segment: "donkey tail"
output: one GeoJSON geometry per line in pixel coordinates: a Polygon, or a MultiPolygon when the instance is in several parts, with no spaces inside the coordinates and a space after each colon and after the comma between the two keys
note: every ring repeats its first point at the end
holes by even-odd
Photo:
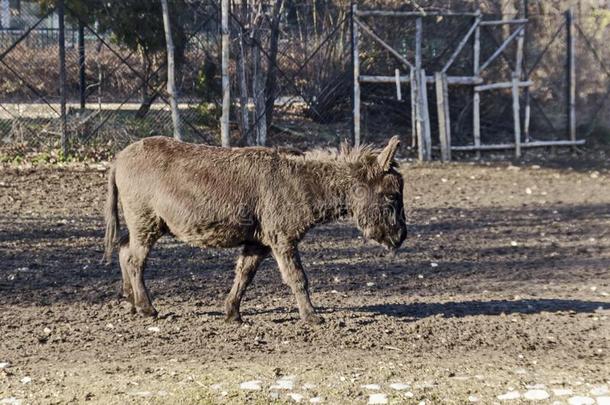
{"type": "Polygon", "coordinates": [[[115,180],[116,174],[116,168],[113,164],[109,171],[107,196],[104,215],[106,224],[105,239],[104,238],[105,250],[103,260],[108,264],[110,264],[112,260],[112,254],[114,246],[118,243],[119,226],[118,207],[118,191],[115,180]]]}

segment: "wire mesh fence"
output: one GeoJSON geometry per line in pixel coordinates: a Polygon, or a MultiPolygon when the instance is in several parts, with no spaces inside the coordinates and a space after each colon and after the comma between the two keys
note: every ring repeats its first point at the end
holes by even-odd
{"type": "MultiPolygon", "coordinates": [[[[269,2],[235,2],[230,14],[231,142],[237,145],[255,143],[263,130],[269,144],[334,145],[352,135],[352,23],[349,5],[330,1],[302,2],[277,0],[269,2]]],[[[167,74],[160,6],[153,2],[113,2],[97,12],[75,6],[79,2],[66,2],[65,54],[66,70],[67,133],[73,144],[118,142],[124,143],[140,137],[173,133],[166,83],[167,74]]],[[[56,147],[61,131],[58,17],[53,2],[20,1],[8,20],[2,15],[0,34],[0,138],[6,142],[27,141],[56,147]]],[[[220,4],[213,0],[178,0],[170,2],[177,46],[177,82],[183,127],[186,140],[218,144],[222,93],[220,75],[220,4]]],[[[530,140],[565,139],[568,122],[567,33],[565,15],[561,9],[541,11],[537,3],[528,8],[523,67],[525,77],[533,82],[528,91],[521,92],[521,104],[530,104],[530,140]]],[[[590,9],[575,13],[576,112],[579,138],[587,138],[610,126],[609,64],[610,19],[606,10],[590,9]]],[[[395,83],[367,83],[362,85],[362,126],[364,142],[374,142],[397,134],[411,145],[413,123],[408,82],[401,85],[399,100],[395,83]]],[[[471,16],[428,16],[423,19],[422,66],[430,75],[443,69],[474,20],[471,16]]],[[[510,88],[481,93],[481,142],[503,143],[514,137],[510,88]]],[[[367,17],[362,19],[372,31],[408,60],[415,61],[415,23],[390,17],[367,17]]],[[[473,142],[473,87],[456,85],[449,88],[452,141],[457,146],[473,142]]],[[[360,49],[362,75],[409,75],[408,69],[377,42],[363,35],[360,49]]],[[[512,43],[481,73],[482,81],[509,81],[515,69],[516,43],[512,43]]],[[[500,25],[481,27],[481,62],[491,56],[513,31],[510,26],[500,25]]],[[[473,48],[469,42],[454,60],[446,74],[454,76],[473,76],[473,48]]],[[[517,10],[511,15],[483,6],[484,20],[519,18],[526,16],[525,10],[517,10]]],[[[428,84],[433,144],[438,143],[434,85],[428,84]]],[[[472,9],[472,4],[455,4],[455,9],[472,9]]],[[[422,11],[410,5],[401,5],[401,10],[422,11]]],[[[431,2],[420,7],[435,10],[439,6],[431,2]]],[[[368,2],[358,2],[361,8],[373,8],[368,2]]]]}

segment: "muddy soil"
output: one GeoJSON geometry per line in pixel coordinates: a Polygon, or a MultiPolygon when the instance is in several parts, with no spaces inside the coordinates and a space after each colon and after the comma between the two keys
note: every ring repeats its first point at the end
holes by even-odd
{"type": "Polygon", "coordinates": [[[409,236],[403,249],[394,257],[387,257],[380,247],[365,243],[351,223],[328,224],[313,230],[301,244],[303,262],[309,275],[313,300],[326,320],[320,327],[300,324],[290,290],[282,283],[274,261],[267,259],[241,305],[245,322],[241,327],[223,322],[223,300],[231,285],[236,250],[201,250],[164,237],[152,252],[145,278],[161,316],[157,320],[135,317],[117,297],[120,276],[117,264],[101,266],[103,227],[101,209],[105,195],[105,166],[0,168],[0,364],[0,383],[0,403],[222,403],[317,402],[336,404],[377,402],[402,403],[525,403],[540,397],[541,403],[610,400],[607,390],[610,380],[610,174],[607,169],[567,164],[549,166],[497,164],[404,165],[409,236]]]}

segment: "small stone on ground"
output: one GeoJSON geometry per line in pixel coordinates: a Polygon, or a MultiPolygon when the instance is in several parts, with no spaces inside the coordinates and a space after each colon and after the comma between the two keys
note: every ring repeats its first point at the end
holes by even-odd
{"type": "Polygon", "coordinates": [[[382,393],[376,393],[374,394],[370,394],[369,397],[368,404],[371,405],[381,405],[386,404],[388,403],[388,399],[386,394],[382,393]]]}
{"type": "Polygon", "coordinates": [[[294,401],[297,402],[301,402],[303,399],[304,398],[303,395],[296,393],[291,393],[287,395],[294,401]]]}
{"type": "Polygon", "coordinates": [[[535,401],[544,400],[549,398],[550,396],[547,391],[540,389],[533,389],[525,392],[523,396],[526,400],[535,401]]]}
{"type": "Polygon", "coordinates": [[[570,405],[594,405],[596,401],[592,398],[584,396],[574,396],[569,398],[568,403],[570,405]]]}
{"type": "Polygon", "coordinates": [[[261,383],[263,383],[259,380],[251,380],[253,381],[248,381],[240,383],[240,389],[245,390],[261,390],[261,383]]]}
{"type": "Polygon", "coordinates": [[[520,393],[517,391],[509,391],[504,394],[498,395],[497,398],[499,400],[503,400],[501,401],[508,400],[512,400],[520,398],[520,393]]]}

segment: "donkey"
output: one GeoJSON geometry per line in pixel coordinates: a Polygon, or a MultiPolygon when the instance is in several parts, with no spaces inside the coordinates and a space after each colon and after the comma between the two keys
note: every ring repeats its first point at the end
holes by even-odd
{"type": "Polygon", "coordinates": [[[283,280],[294,292],[301,320],[315,324],[323,321],[316,313],[309,297],[308,282],[299,256],[298,243],[313,226],[346,217],[352,217],[365,237],[376,241],[392,250],[398,249],[406,237],[406,227],[403,203],[403,179],[394,158],[400,140],[394,136],[383,150],[377,151],[368,146],[351,148],[344,144],[338,152],[316,152],[296,153],[259,147],[231,149],[185,143],[165,137],[150,137],[132,144],[119,153],[109,172],[106,208],[105,260],[110,263],[114,247],[118,245],[122,282],[122,294],[132,305],[132,312],[152,316],[157,315],[144,282],[143,274],[150,249],[162,235],[169,234],[186,243],[200,247],[242,247],[242,252],[237,261],[234,282],[225,303],[227,321],[241,322],[240,303],[261,262],[271,253],[277,262],[283,280]],[[120,201],[128,234],[119,240],[118,205],[120,201]]]}

